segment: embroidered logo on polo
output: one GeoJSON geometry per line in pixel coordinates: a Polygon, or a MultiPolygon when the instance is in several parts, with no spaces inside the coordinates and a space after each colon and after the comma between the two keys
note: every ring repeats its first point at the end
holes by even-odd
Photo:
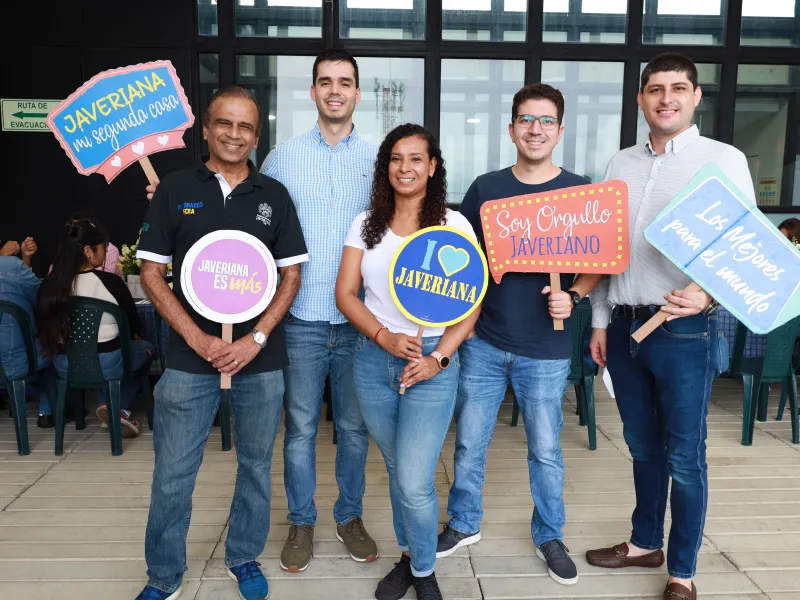
{"type": "Polygon", "coordinates": [[[271,225],[272,207],[268,203],[264,202],[258,206],[258,213],[256,216],[256,220],[260,221],[265,225],[271,225]]]}
{"type": "Polygon", "coordinates": [[[192,203],[190,202],[186,202],[178,205],[178,211],[186,215],[191,214],[195,214],[195,210],[198,209],[203,208],[204,204],[203,202],[196,202],[192,203]]]}

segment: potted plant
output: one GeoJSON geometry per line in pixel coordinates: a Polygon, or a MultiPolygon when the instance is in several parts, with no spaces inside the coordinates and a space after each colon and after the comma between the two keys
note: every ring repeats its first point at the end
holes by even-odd
{"type": "MultiPolygon", "coordinates": [[[[137,236],[136,242],[130,246],[123,244],[120,250],[119,266],[121,267],[124,276],[128,287],[132,295],[136,299],[145,298],[147,297],[141,284],[140,276],[142,260],[136,258],[136,254],[141,236],[141,228],[137,236]]],[[[167,266],[166,275],[172,276],[172,262],[167,266]]]]}

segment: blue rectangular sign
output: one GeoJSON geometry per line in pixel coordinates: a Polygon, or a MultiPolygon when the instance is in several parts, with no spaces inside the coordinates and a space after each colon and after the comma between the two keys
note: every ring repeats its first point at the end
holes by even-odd
{"type": "Polygon", "coordinates": [[[800,253],[756,207],[752,205],[717,166],[709,165],[702,169],[671,203],[661,212],[645,231],[646,239],[755,333],[766,333],[800,314],[800,253]]]}

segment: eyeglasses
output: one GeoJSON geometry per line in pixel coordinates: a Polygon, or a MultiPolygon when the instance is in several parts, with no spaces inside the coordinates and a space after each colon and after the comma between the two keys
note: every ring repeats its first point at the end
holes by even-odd
{"type": "Polygon", "coordinates": [[[559,122],[558,118],[550,116],[539,116],[523,114],[518,114],[515,120],[515,125],[528,128],[532,126],[538,120],[543,130],[553,130],[558,126],[559,122]]]}

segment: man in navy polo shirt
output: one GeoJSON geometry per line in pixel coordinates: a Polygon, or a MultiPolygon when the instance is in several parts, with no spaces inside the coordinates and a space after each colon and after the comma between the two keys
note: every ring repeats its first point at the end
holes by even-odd
{"type": "Polygon", "coordinates": [[[282,321],[300,286],[300,264],[309,260],[298,217],[285,186],[261,173],[246,158],[258,142],[262,116],[254,94],[240,87],[222,89],[213,96],[203,117],[203,132],[211,154],[193,167],[168,175],[155,192],[142,232],[137,256],[143,260],[142,283],[150,299],[176,335],[170,335],[166,370],[157,386],[154,433],[155,465],[145,545],[149,582],[137,600],[175,600],[181,595],[183,574],[186,569],[186,537],[190,520],[192,494],[203,451],[220,401],[219,373],[233,374],[231,396],[238,469],[227,538],[225,560],[229,576],[239,583],[240,597],[246,600],[265,600],[269,589],[255,559],[263,552],[269,530],[270,474],[274,443],[280,419],[284,389],[282,369],[288,364],[282,321]],[[233,326],[233,343],[221,340],[221,326],[200,316],[187,301],[178,276],[172,291],[163,279],[167,263],[173,262],[175,273],[180,273],[186,253],[202,236],[217,230],[239,230],[258,237],[272,253],[280,273],[280,283],[271,304],[259,318],[233,326]]]}
{"type": "MultiPolygon", "coordinates": [[[[566,388],[572,350],[569,316],[572,309],[600,280],[600,275],[580,275],[573,283],[574,275],[561,274],[561,288],[569,291],[550,294],[549,274],[507,273],[498,284],[491,279],[473,335],[459,347],[461,370],[455,414],[456,424],[455,478],[449,494],[448,513],[451,519],[439,537],[437,557],[449,556],[460,547],[479,542],[482,513],[482,491],[488,450],[500,406],[509,382],[513,387],[524,421],[527,436],[531,494],[535,503],[530,531],[539,557],[547,562],[549,574],[556,582],[567,585],[577,583],[579,574],[562,541],[565,512],[563,496],[564,466],[559,437],[563,423],[562,398],[566,388]],[[565,319],[563,331],[554,331],[553,318],[565,319]]],[[[552,164],[552,153],[563,134],[564,99],[561,92],[545,84],[532,84],[521,89],[514,97],[509,133],[518,150],[515,166],[480,176],[469,189],[459,210],[471,223],[482,245],[484,240],[479,213],[483,202],[587,184],[587,180],[552,164]]]]}

